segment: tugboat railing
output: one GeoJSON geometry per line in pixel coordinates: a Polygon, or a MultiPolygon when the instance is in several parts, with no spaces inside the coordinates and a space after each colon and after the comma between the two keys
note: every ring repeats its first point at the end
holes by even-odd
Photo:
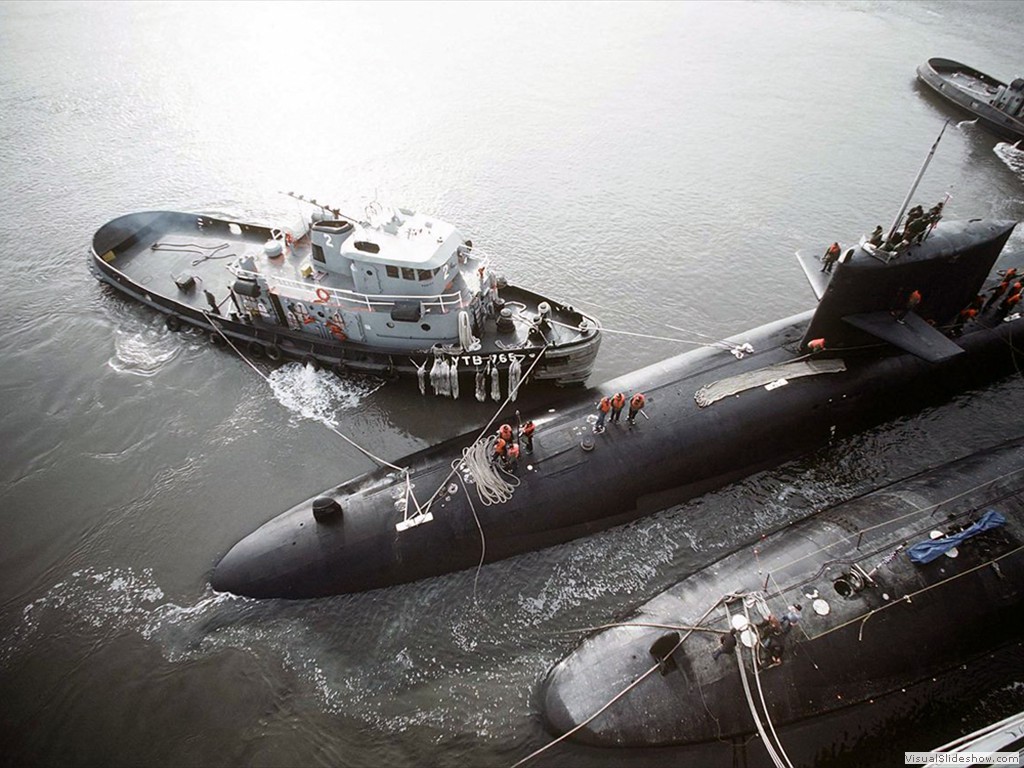
{"type": "Polygon", "coordinates": [[[419,302],[423,308],[438,308],[442,313],[465,308],[471,301],[472,297],[467,290],[444,294],[416,295],[367,294],[319,285],[313,285],[294,279],[272,276],[236,267],[232,270],[237,277],[264,282],[268,290],[287,289],[289,294],[298,293],[305,296],[308,301],[319,304],[357,306],[373,312],[378,308],[391,307],[400,302],[419,302]]]}

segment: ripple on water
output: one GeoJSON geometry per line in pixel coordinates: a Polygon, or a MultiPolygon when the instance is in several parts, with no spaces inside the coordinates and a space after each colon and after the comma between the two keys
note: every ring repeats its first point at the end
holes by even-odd
{"type": "Polygon", "coordinates": [[[151,327],[138,330],[117,330],[115,334],[115,353],[108,361],[109,367],[118,372],[143,377],[152,377],[180,353],[181,347],[175,336],[162,327],[156,328],[151,327]]]}
{"type": "Polygon", "coordinates": [[[295,363],[288,363],[274,370],[268,377],[268,381],[278,401],[297,416],[321,422],[329,426],[336,426],[340,411],[356,409],[361,401],[381,388],[385,381],[371,377],[348,377],[341,379],[328,371],[316,370],[311,366],[295,363]]]}
{"type": "Polygon", "coordinates": [[[1024,182],[1024,150],[1021,146],[1023,142],[1019,141],[1013,144],[1002,142],[996,144],[993,151],[1000,160],[1020,179],[1024,182]]]}

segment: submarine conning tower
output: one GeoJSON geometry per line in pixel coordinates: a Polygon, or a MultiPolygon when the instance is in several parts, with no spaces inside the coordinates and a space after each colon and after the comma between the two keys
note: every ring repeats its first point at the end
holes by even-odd
{"type": "Polygon", "coordinates": [[[800,345],[806,351],[811,340],[824,339],[826,348],[831,351],[868,347],[877,348],[880,339],[894,343],[927,359],[941,359],[950,355],[955,344],[931,329],[943,330],[978,295],[996,260],[1016,225],[1017,221],[972,219],[967,221],[940,222],[923,241],[895,250],[876,248],[865,242],[846,250],[837,263],[800,345]],[[920,302],[906,313],[914,291],[920,294],[920,302]]]}

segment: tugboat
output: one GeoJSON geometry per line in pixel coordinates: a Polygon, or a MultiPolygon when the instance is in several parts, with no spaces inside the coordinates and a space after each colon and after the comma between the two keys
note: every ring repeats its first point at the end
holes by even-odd
{"type": "Polygon", "coordinates": [[[91,266],[98,279],[166,315],[170,330],[192,326],[207,334],[214,345],[229,344],[252,357],[276,361],[291,359],[344,372],[416,376],[422,393],[459,397],[460,381],[471,383],[478,400],[515,393],[528,370],[530,380],[565,386],[582,384],[590,373],[600,345],[601,331],[598,321],[562,303],[505,282],[454,226],[422,213],[370,203],[361,219],[344,216],[340,211],[308,201],[315,210],[292,230],[224,220],[207,215],[165,211],[139,212],[122,216],[102,226],[93,237],[91,266]]]}
{"type": "Polygon", "coordinates": [[[1014,142],[1024,138],[1024,78],[1016,78],[1008,85],[988,75],[959,62],[942,58],[932,58],[917,68],[917,75],[920,81],[932,88],[938,95],[973,115],[987,128],[1001,138],[1014,142]]]}
{"type": "Polygon", "coordinates": [[[545,414],[523,414],[537,429],[527,437],[511,414],[494,434],[501,410],[488,425],[331,487],[285,511],[236,544],[218,564],[210,579],[214,590],[259,598],[307,598],[373,589],[455,571],[553,545],[637,519],[821,447],[836,439],[1019,370],[1024,354],[1014,338],[1021,333],[1020,288],[1009,272],[990,274],[1017,222],[992,220],[940,221],[941,213],[909,217],[900,231],[909,195],[887,238],[865,238],[822,266],[821,257],[806,255],[802,263],[819,298],[817,309],[758,327],[716,346],[688,352],[566,398],[545,414]],[[594,425],[598,403],[616,393],[646,395],[646,407],[628,417],[594,425]],[[507,455],[509,441],[523,452],[514,462],[507,455]]]}
{"type": "Polygon", "coordinates": [[[1024,622],[1024,439],[1017,438],[834,506],[719,560],[662,592],[625,619],[584,639],[576,650],[553,667],[542,687],[543,711],[548,730],[581,742],[610,748],[677,745],[760,736],[769,752],[786,753],[776,731],[780,726],[872,700],[968,662],[1022,636],[1024,622]]]}

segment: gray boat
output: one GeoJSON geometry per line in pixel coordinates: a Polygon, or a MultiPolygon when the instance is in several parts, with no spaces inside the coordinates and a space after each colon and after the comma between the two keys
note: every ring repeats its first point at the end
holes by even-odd
{"type": "Polygon", "coordinates": [[[479,399],[499,399],[529,379],[563,386],[582,384],[590,373],[600,345],[601,331],[598,321],[557,300],[506,283],[454,226],[429,215],[372,203],[358,220],[316,203],[311,213],[290,229],[231,221],[200,214],[160,211],[131,213],[104,224],[93,237],[91,266],[97,278],[165,315],[172,331],[191,326],[207,334],[214,345],[229,345],[249,357],[278,361],[288,359],[331,368],[340,375],[350,372],[417,378],[421,392],[456,397],[468,385],[479,399]]]}
{"type": "Polygon", "coordinates": [[[1024,78],[1016,78],[1008,85],[986,74],[959,62],[942,58],[932,58],[917,68],[918,79],[929,86],[941,97],[973,115],[987,128],[1001,138],[1014,142],[1024,138],[1024,78]]]}

